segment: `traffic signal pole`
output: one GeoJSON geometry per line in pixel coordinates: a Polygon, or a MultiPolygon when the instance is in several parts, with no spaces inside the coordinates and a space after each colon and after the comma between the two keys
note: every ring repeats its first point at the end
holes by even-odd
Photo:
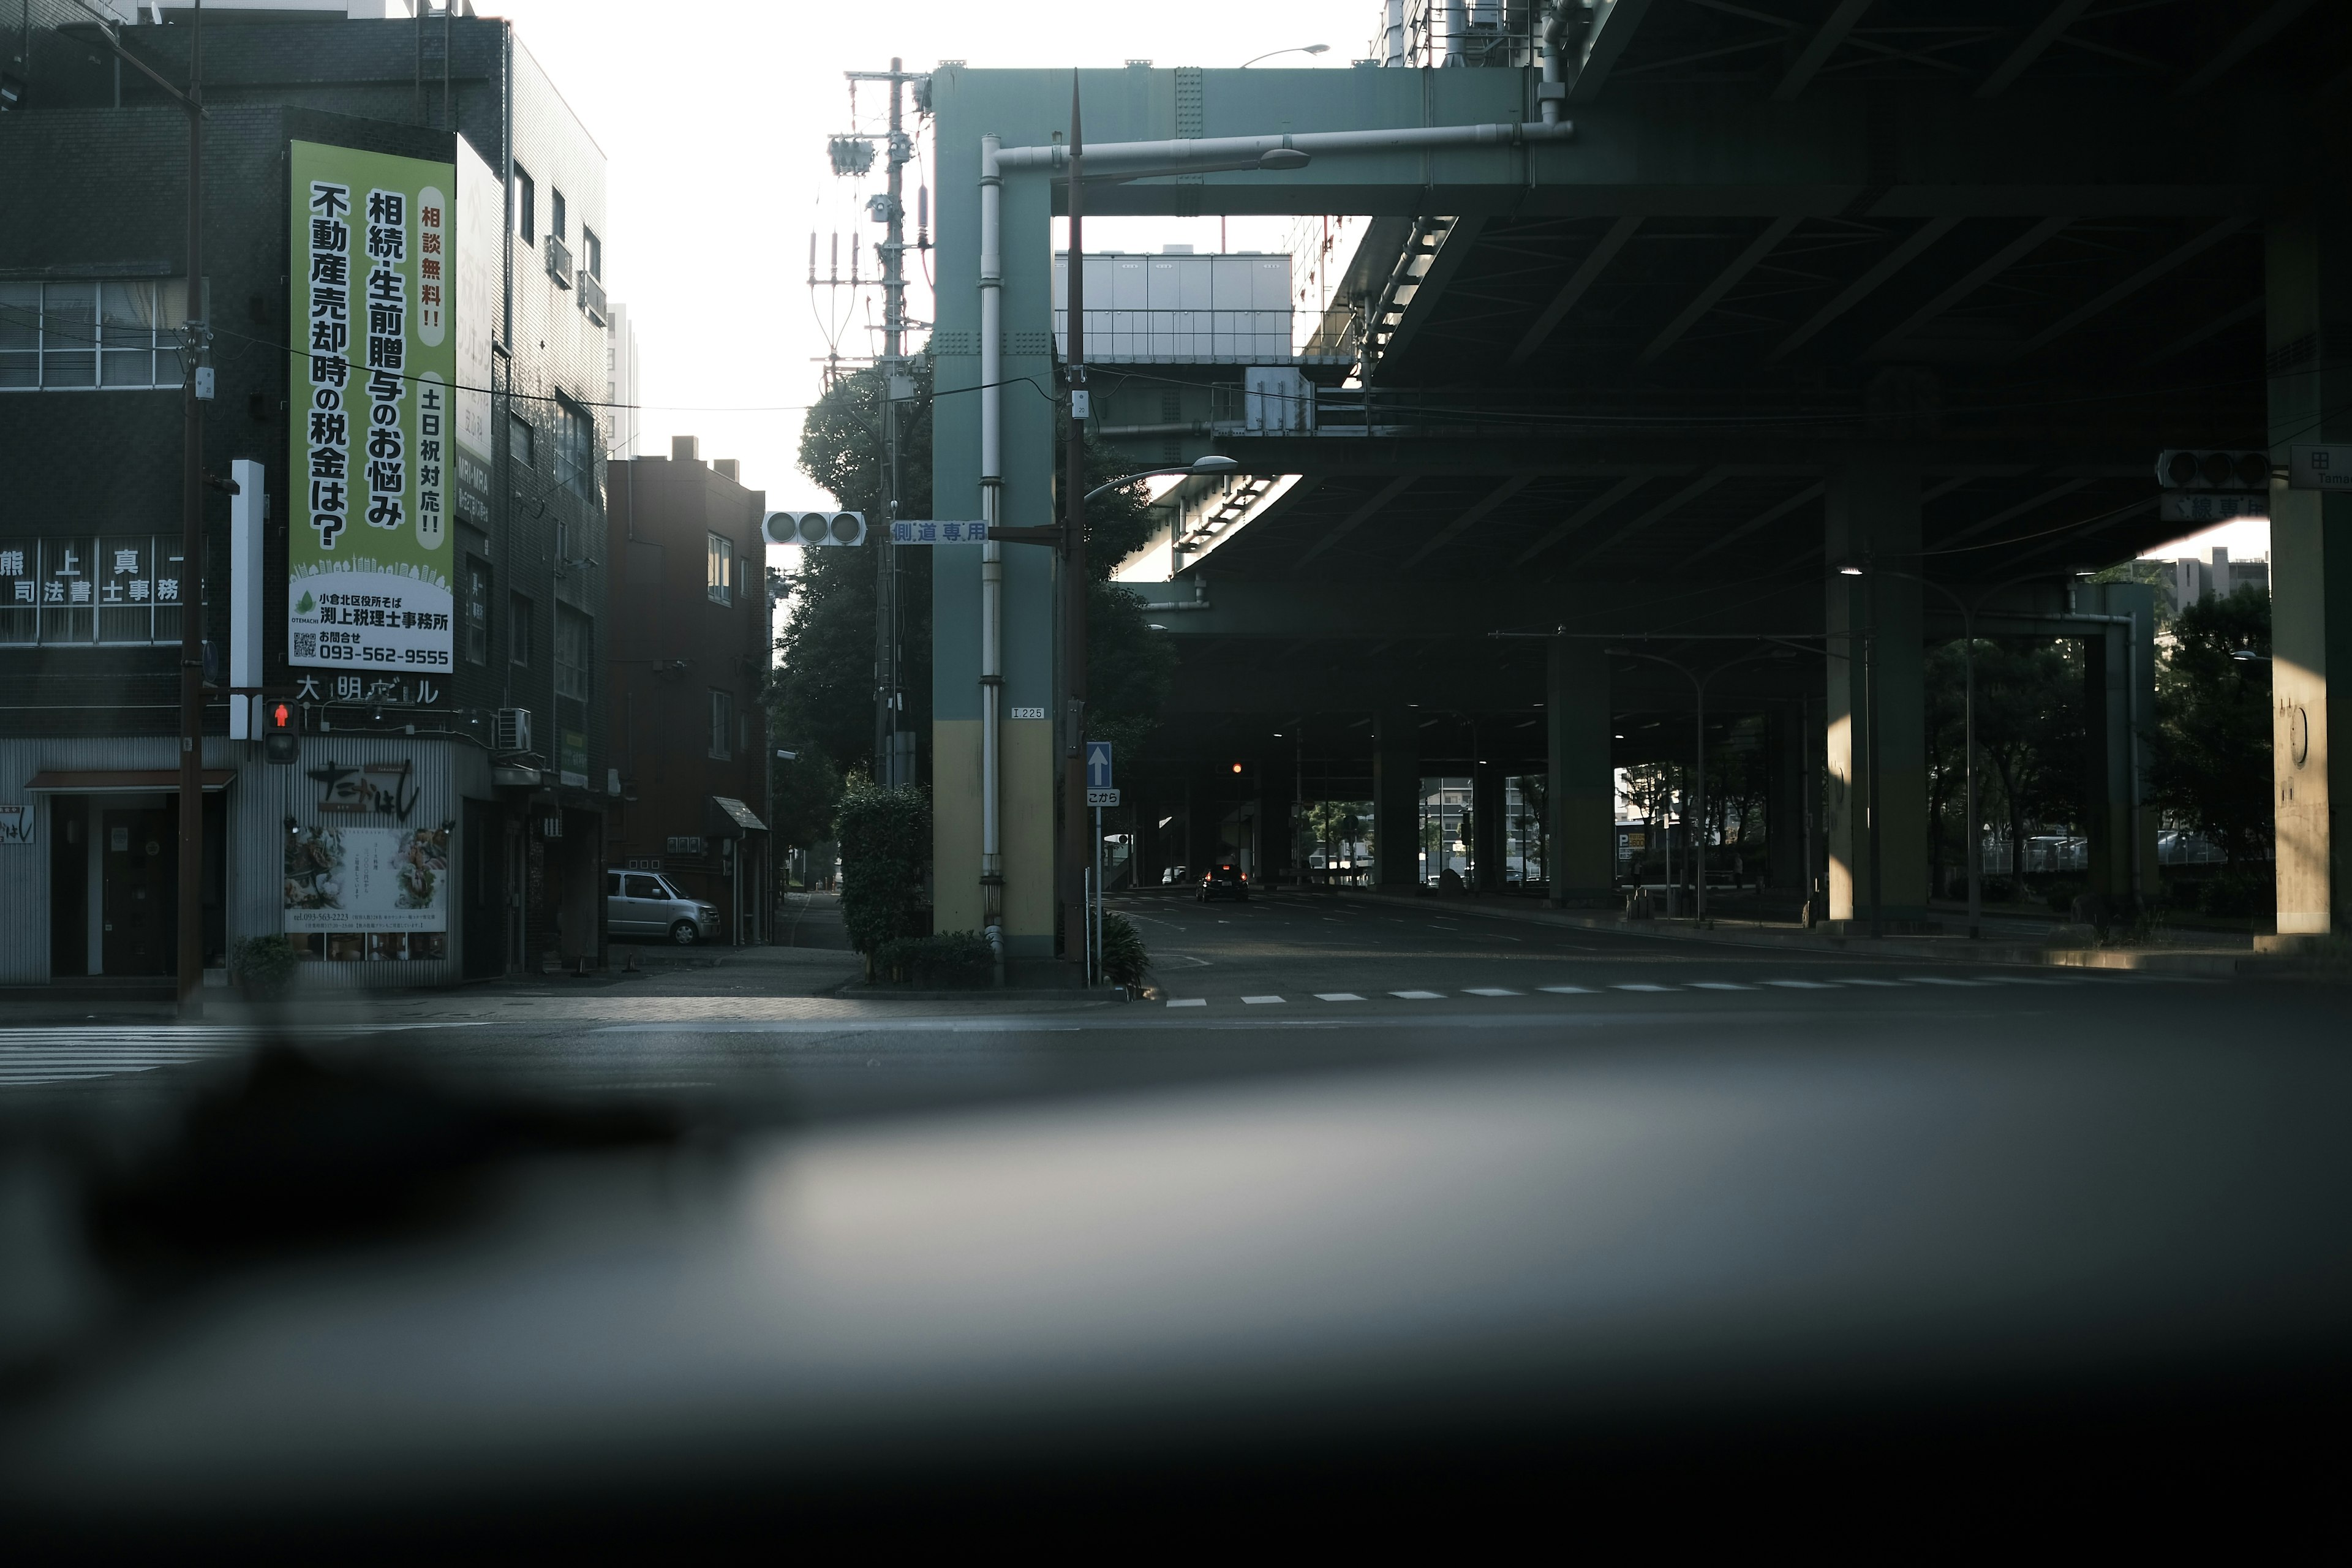
{"type": "Polygon", "coordinates": [[[202,1016],[203,943],[202,915],[203,823],[202,773],[203,649],[205,571],[203,530],[203,398],[199,385],[207,334],[203,308],[204,274],[202,247],[204,112],[201,97],[201,0],[197,0],[192,23],[190,80],[185,98],[189,132],[187,181],[186,289],[183,357],[184,384],[183,512],[180,673],[175,988],[178,1016],[188,1020],[202,1016]]]}
{"type": "Polygon", "coordinates": [[[1087,910],[1086,703],[1087,692],[1087,563],[1085,525],[1085,433],[1089,409],[1084,363],[1084,184],[1083,143],[1076,74],[1074,70],[1069,145],[1066,366],[1069,382],[1070,406],[1064,482],[1064,539],[1063,618],[1066,713],[1061,884],[1065,907],[1063,955],[1084,967],[1088,943],[1087,910]]]}

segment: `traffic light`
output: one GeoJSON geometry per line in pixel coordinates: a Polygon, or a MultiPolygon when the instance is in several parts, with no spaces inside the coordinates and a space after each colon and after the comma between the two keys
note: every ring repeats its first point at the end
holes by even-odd
{"type": "Polygon", "coordinates": [[[272,700],[265,705],[265,758],[270,763],[292,764],[298,761],[300,729],[300,708],[294,703],[284,700],[272,700]]]}
{"type": "Polygon", "coordinates": [[[866,522],[863,512],[774,511],[765,514],[763,534],[772,543],[810,546],[858,546],[866,542],[866,522]]]}
{"type": "Polygon", "coordinates": [[[2168,449],[2160,453],[2156,468],[2159,485],[2171,489],[2228,489],[2266,492],[2272,479],[2272,462],[2268,451],[2235,449],[2168,449]]]}

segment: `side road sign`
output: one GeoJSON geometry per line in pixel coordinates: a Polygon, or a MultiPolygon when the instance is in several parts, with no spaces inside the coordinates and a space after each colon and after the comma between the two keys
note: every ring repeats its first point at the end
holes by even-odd
{"type": "Polygon", "coordinates": [[[901,520],[889,523],[892,543],[917,545],[986,542],[988,525],[982,521],[901,520]]]}
{"type": "Polygon", "coordinates": [[[2290,447],[2289,486],[2296,489],[2352,489],[2352,445],[2297,445],[2290,447]]]}
{"type": "Polygon", "coordinates": [[[1117,807],[1121,804],[1119,789],[1115,788],[1091,789],[1087,791],[1087,804],[1088,807],[1117,807]]]}
{"type": "Polygon", "coordinates": [[[1112,742],[1088,741],[1086,744],[1086,766],[1087,785],[1090,791],[1110,789],[1113,785],[1112,742]]]}
{"type": "Polygon", "coordinates": [[[2241,517],[2268,517],[2270,496],[2266,493],[2167,490],[2160,495],[2160,521],[2168,522],[2211,522],[2241,517]]]}

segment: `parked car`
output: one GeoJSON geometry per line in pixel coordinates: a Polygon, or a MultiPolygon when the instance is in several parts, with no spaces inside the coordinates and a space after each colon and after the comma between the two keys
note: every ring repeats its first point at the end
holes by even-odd
{"type": "Polygon", "coordinates": [[[1234,865],[1228,863],[1215,866],[1203,872],[1196,892],[1196,900],[1203,902],[1221,898],[1229,898],[1246,902],[1250,895],[1247,876],[1234,865]]]}
{"type": "Polygon", "coordinates": [[[721,926],[718,907],[680,892],[660,874],[642,871],[607,870],[607,925],[612,935],[665,937],[682,947],[718,937],[721,926]]]}

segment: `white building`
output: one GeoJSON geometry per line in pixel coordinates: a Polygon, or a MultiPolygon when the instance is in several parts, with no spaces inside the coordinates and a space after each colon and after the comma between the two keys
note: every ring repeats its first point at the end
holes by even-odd
{"type": "Polygon", "coordinates": [[[618,461],[640,456],[642,384],[639,350],[628,307],[617,302],[609,305],[606,342],[607,372],[606,404],[601,422],[603,442],[607,458],[618,461]]]}

